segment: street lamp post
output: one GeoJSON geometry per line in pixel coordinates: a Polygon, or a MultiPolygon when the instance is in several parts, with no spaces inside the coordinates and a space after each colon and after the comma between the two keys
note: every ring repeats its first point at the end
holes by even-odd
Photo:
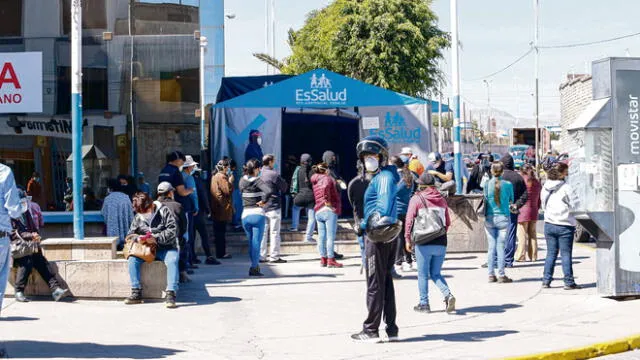
{"type": "Polygon", "coordinates": [[[535,61],[535,67],[534,71],[535,75],[535,120],[536,124],[535,137],[535,161],[536,169],[538,169],[539,163],[540,154],[539,123],[539,43],[539,0],[534,0],[534,19],[535,23],[534,28],[535,28],[534,37],[535,61]]]}
{"type": "Polygon", "coordinates": [[[200,130],[201,134],[200,139],[201,156],[200,161],[202,165],[206,158],[205,124],[206,120],[205,109],[205,102],[206,104],[205,95],[205,55],[208,44],[207,38],[205,36],[201,36],[200,39],[200,122],[200,130]]]}
{"type": "Polygon", "coordinates": [[[73,218],[74,238],[78,240],[84,240],[84,227],[82,186],[83,178],[82,151],[82,140],[83,136],[82,131],[82,44],[82,7],[81,0],[71,1],[71,74],[71,100],[72,104],[71,108],[72,128],[72,175],[73,181],[72,185],[73,195],[73,218]]]}

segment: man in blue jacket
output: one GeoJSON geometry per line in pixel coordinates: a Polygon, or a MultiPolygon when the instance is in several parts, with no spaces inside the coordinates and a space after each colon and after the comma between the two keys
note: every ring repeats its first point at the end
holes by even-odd
{"type": "Polygon", "coordinates": [[[360,226],[365,232],[366,273],[367,277],[367,299],[368,317],[364,322],[362,331],[351,336],[354,341],[380,342],[379,328],[383,313],[386,324],[386,331],[389,341],[398,341],[398,328],[396,324],[396,313],[395,294],[391,272],[395,262],[395,234],[386,241],[372,241],[369,227],[373,224],[376,228],[381,224],[397,224],[397,206],[396,201],[397,185],[400,179],[394,166],[388,166],[388,144],[383,138],[376,136],[370,136],[363,139],[357,146],[358,156],[364,165],[365,171],[373,176],[365,193],[364,202],[364,217],[361,222],[360,226]]]}

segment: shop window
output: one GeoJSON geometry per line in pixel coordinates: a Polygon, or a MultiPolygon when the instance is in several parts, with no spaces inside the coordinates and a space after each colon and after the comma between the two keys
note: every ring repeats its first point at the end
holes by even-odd
{"type": "Polygon", "coordinates": [[[186,69],[186,70],[171,72],[161,72],[160,93],[160,101],[167,102],[182,102],[199,103],[199,69],[186,69]]]}
{"type": "Polygon", "coordinates": [[[18,37],[22,36],[22,25],[23,15],[22,17],[23,0],[0,0],[0,37],[18,37]]]}
{"type": "MultiPolygon", "coordinates": [[[[105,4],[106,0],[82,0],[82,29],[107,29],[106,8],[105,4]]],[[[66,35],[70,34],[71,28],[71,0],[62,0],[63,8],[63,33],[66,35]]]]}
{"type": "MultiPolygon", "coordinates": [[[[103,68],[83,68],[82,72],[83,74],[82,84],[83,98],[83,109],[88,110],[108,110],[108,78],[107,69],[103,68]]],[[[58,67],[57,96],[57,114],[69,114],[71,111],[71,67],[58,67]]]]}

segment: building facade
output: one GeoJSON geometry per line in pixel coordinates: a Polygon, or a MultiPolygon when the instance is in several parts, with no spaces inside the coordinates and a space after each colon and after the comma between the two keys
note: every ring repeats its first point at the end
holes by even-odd
{"type": "MultiPolygon", "coordinates": [[[[199,121],[195,113],[199,106],[199,41],[194,35],[201,29],[199,0],[83,0],[83,131],[83,154],[84,176],[79,180],[99,199],[105,195],[107,179],[122,174],[132,175],[134,171],[144,172],[150,183],[155,184],[167,152],[176,149],[195,154],[199,153],[199,121]],[[136,170],[132,168],[132,158],[137,160],[136,170]],[[132,148],[134,135],[138,143],[132,148]]],[[[0,7],[0,61],[6,53],[36,52],[42,54],[42,111],[37,113],[0,113],[0,161],[12,167],[18,183],[25,187],[34,170],[41,174],[43,189],[42,207],[51,210],[64,210],[65,181],[70,167],[71,143],[71,101],[70,0],[3,0],[0,7]]]]}
{"type": "Polygon", "coordinates": [[[567,130],[571,125],[591,102],[593,97],[592,83],[592,79],[591,75],[583,74],[569,74],[565,82],[560,85],[561,115],[560,148],[564,151],[568,151],[571,146],[567,130]]]}

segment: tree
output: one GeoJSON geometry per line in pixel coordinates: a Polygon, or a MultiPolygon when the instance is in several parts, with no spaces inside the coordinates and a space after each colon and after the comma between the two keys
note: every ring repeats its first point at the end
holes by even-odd
{"type": "Polygon", "coordinates": [[[442,50],[450,45],[450,36],[437,27],[437,17],[431,9],[431,0],[336,0],[325,8],[311,12],[308,16],[305,24],[299,31],[290,31],[289,42],[293,55],[280,61],[263,54],[253,54],[258,58],[280,69],[283,73],[300,74],[320,67],[358,79],[374,85],[415,96],[422,96],[444,81],[444,77],[438,66],[438,61],[443,58],[442,50]]]}

